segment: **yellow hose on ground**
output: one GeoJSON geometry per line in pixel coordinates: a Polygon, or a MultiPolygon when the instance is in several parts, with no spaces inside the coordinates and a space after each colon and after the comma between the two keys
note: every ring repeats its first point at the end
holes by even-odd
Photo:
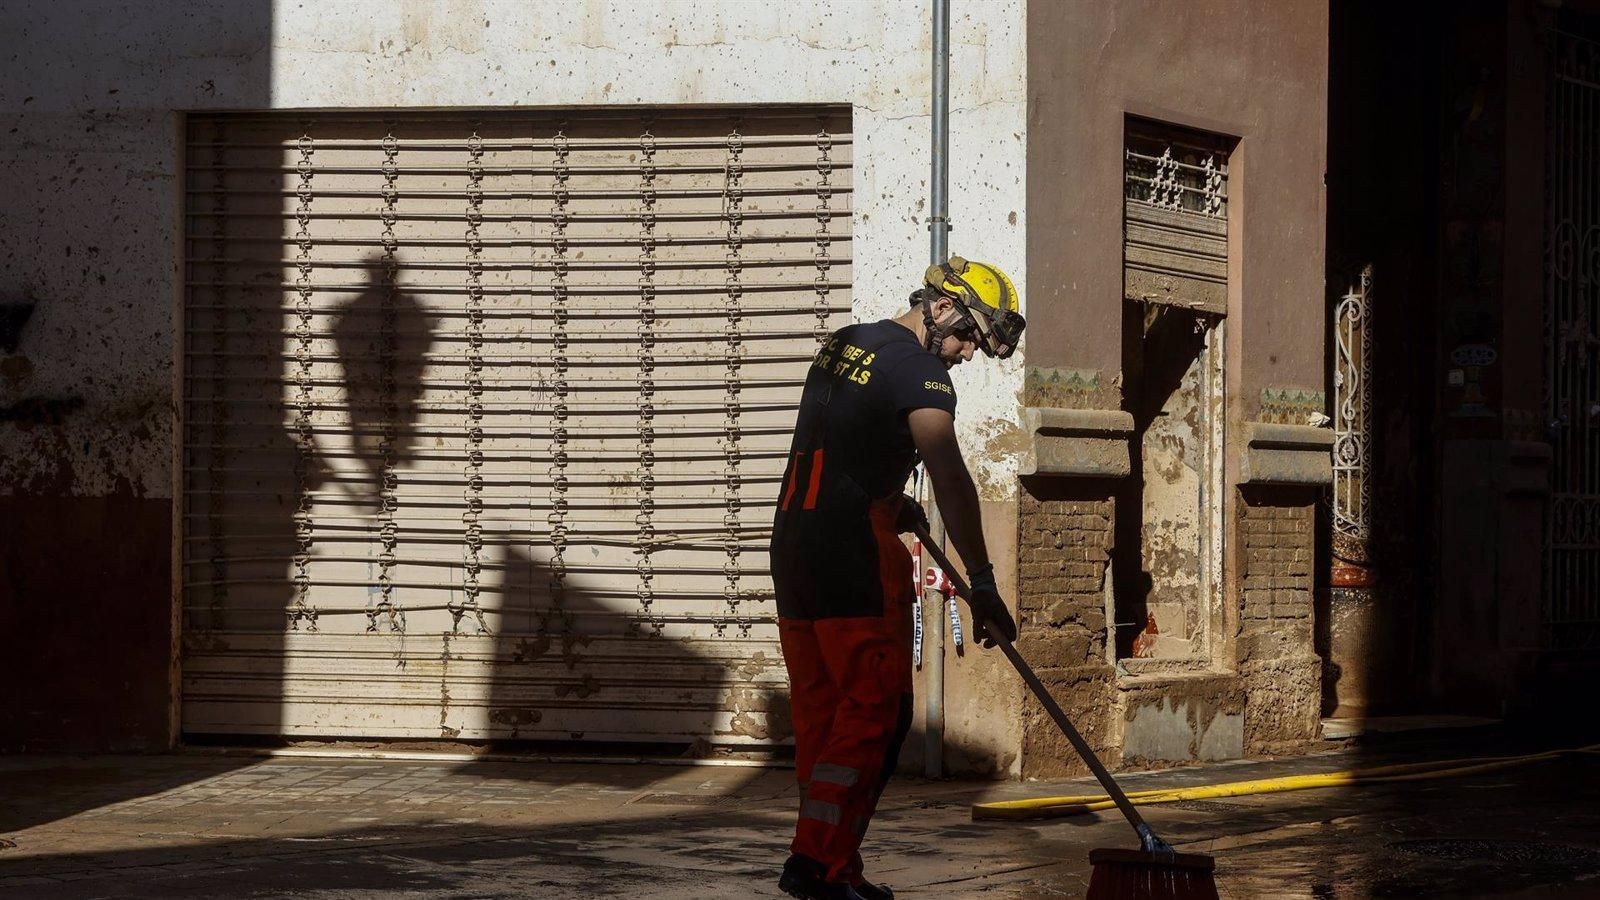
{"type": "MultiPolygon", "coordinates": [[[[1332,772],[1278,777],[1182,788],[1156,789],[1128,792],[1127,796],[1136,806],[1178,801],[1217,798],[1365,784],[1415,781],[1475,774],[1517,767],[1566,755],[1600,753],[1600,743],[1579,748],[1561,749],[1519,756],[1493,757],[1402,764],[1332,772]]],[[[1115,804],[1105,793],[977,803],[970,808],[972,820],[1022,820],[1064,817],[1114,808],[1115,804]]]]}

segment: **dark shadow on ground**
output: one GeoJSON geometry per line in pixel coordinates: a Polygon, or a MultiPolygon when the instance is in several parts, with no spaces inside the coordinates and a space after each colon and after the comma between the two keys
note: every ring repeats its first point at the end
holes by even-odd
{"type": "Polygon", "coordinates": [[[177,772],[169,769],[143,773],[131,771],[124,756],[62,757],[27,755],[0,759],[0,836],[139,797],[145,797],[248,766],[253,760],[221,759],[196,759],[193,766],[177,772]]]}
{"type": "MultiPolygon", "coordinates": [[[[69,853],[0,865],[0,890],[26,885],[34,898],[145,897],[347,896],[359,891],[419,897],[510,896],[736,897],[768,894],[785,839],[774,833],[789,813],[777,805],[782,779],[722,787],[715,797],[658,807],[648,794],[667,776],[659,767],[531,767],[484,763],[473,770],[489,779],[532,779],[548,787],[552,821],[517,826],[431,817],[405,825],[379,822],[328,830],[315,818],[286,829],[282,838],[219,839],[195,846],[107,853],[69,853]],[[582,802],[601,777],[607,792],[646,792],[586,813],[582,802]]],[[[1215,854],[1224,896],[1403,897],[1590,896],[1600,872],[1600,791],[1595,757],[1568,758],[1460,779],[1301,792],[1147,807],[1153,825],[1181,848],[1215,854]]],[[[865,845],[868,866],[909,895],[1032,897],[1081,895],[1089,847],[1129,845],[1132,835],[1110,811],[1078,820],[1019,823],[967,822],[964,807],[986,788],[909,782],[890,796],[865,845]]],[[[1410,736],[1369,751],[1371,761],[1413,761],[1453,754],[1486,755],[1547,748],[1524,735],[1485,732],[1472,736],[1410,736]]],[[[1130,789],[1346,768],[1362,752],[1309,760],[1287,760],[1129,776],[1130,789]]],[[[176,828],[225,830],[235,810],[223,797],[184,809],[176,828]]],[[[354,814],[348,799],[329,800],[326,821],[354,814]]],[[[141,828],[159,831],[174,823],[157,815],[141,817],[141,828]]],[[[21,801],[38,802],[43,783],[21,801]]],[[[381,818],[382,807],[357,814],[381,818]]]]}

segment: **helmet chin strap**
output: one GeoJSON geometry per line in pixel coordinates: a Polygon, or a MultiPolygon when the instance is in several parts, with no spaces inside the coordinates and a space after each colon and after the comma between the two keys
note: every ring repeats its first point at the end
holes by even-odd
{"type": "Polygon", "coordinates": [[[954,330],[954,326],[942,326],[938,325],[932,312],[932,299],[935,295],[933,288],[924,288],[921,292],[921,300],[924,326],[926,334],[925,341],[925,350],[938,354],[944,338],[954,330]]]}
{"type": "Polygon", "coordinates": [[[931,310],[930,290],[924,289],[921,293],[921,301],[925,331],[925,349],[937,353],[937,348],[942,342],[942,338],[931,310]]]}

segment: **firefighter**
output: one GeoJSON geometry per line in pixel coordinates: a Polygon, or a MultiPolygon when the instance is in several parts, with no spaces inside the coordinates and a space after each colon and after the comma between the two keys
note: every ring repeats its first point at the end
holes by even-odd
{"type": "Polygon", "coordinates": [[[802,798],[794,839],[778,885],[796,898],[892,898],[892,891],[864,880],[859,847],[911,723],[913,575],[910,556],[899,535],[926,521],[920,506],[902,491],[920,455],[951,540],[968,568],[974,635],[987,647],[996,631],[1014,640],[1017,628],[997,589],[982,534],[978,494],[959,451],[954,425],[957,396],[947,370],[981,353],[1003,360],[1013,352],[1024,328],[1016,290],[1007,276],[991,265],[955,257],[930,268],[899,318],[850,325],[832,334],[810,364],[775,516],[771,552],[782,648],[790,680],[797,774],[802,798]]]}

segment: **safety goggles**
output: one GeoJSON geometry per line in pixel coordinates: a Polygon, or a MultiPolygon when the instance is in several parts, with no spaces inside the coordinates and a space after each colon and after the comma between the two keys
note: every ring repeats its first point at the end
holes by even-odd
{"type": "Polygon", "coordinates": [[[947,330],[947,334],[963,342],[981,343],[982,336],[974,320],[969,316],[947,330]]]}
{"type": "Polygon", "coordinates": [[[1006,359],[1015,352],[1026,325],[1024,317],[1019,313],[1009,310],[986,308],[982,310],[969,310],[979,336],[979,348],[987,355],[993,358],[1006,359]]]}
{"type": "Polygon", "coordinates": [[[1015,352],[1026,323],[1020,314],[1005,310],[996,310],[977,304],[967,305],[958,297],[942,293],[953,300],[962,319],[948,328],[945,333],[960,340],[974,342],[987,357],[1006,359],[1015,352]]]}

